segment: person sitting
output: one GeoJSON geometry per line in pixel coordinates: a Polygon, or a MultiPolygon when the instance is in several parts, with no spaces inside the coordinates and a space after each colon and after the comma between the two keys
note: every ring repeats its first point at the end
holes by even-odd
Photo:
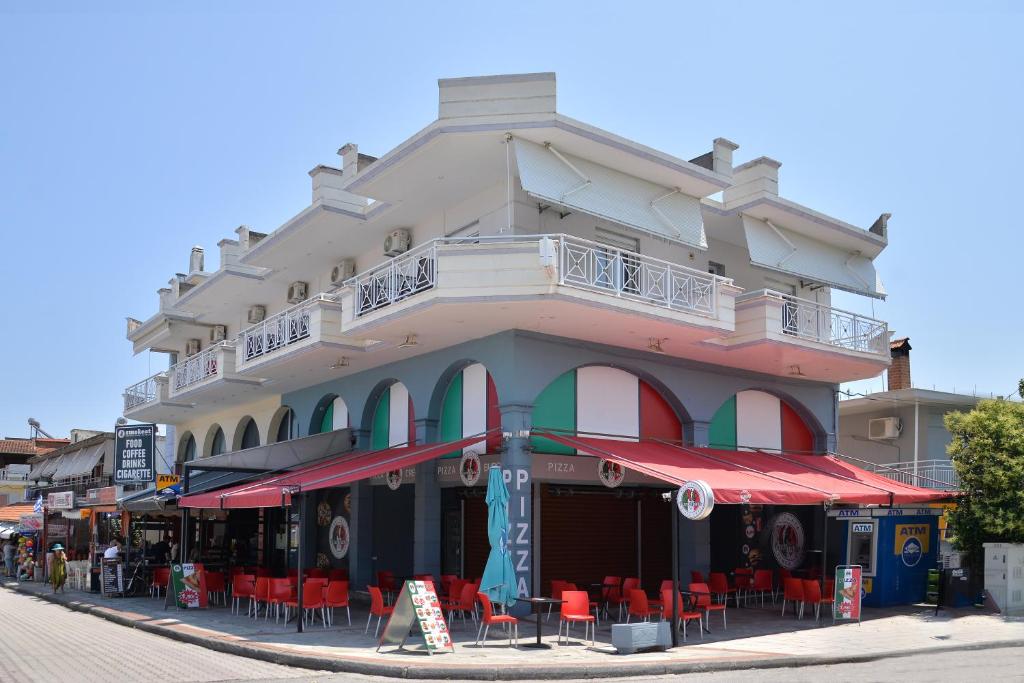
{"type": "Polygon", "coordinates": [[[104,560],[111,559],[118,559],[121,551],[121,546],[119,541],[115,538],[104,552],[103,557],[104,560]]]}

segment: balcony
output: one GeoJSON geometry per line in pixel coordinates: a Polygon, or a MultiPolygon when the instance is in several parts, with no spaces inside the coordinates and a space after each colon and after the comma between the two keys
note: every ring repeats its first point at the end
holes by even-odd
{"type": "Polygon", "coordinates": [[[414,295],[434,288],[437,283],[437,250],[439,244],[444,244],[443,240],[434,240],[399,257],[395,258],[382,265],[358,275],[347,282],[355,291],[355,315],[359,317],[404,300],[414,295]]]}
{"type": "Polygon", "coordinates": [[[123,394],[125,414],[158,400],[162,395],[166,398],[167,372],[160,372],[126,388],[123,394]]]}
{"type": "Polygon", "coordinates": [[[736,332],[721,344],[724,348],[736,350],[744,349],[746,358],[738,359],[740,365],[763,372],[762,359],[773,367],[781,364],[789,367],[789,374],[827,381],[852,381],[876,376],[890,364],[888,323],[820,303],[795,297],[770,290],[758,290],[744,294],[736,299],[736,332]]]}
{"type": "Polygon", "coordinates": [[[873,465],[861,461],[855,462],[859,466],[864,467],[877,474],[899,482],[924,488],[955,491],[959,489],[960,485],[959,477],[952,463],[948,460],[922,460],[917,463],[907,462],[873,465]]]}

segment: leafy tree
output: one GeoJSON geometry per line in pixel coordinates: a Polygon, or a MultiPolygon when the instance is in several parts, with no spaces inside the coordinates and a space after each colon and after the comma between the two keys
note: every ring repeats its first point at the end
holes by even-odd
{"type": "Polygon", "coordinates": [[[953,412],[945,415],[945,424],[953,439],[947,449],[959,478],[962,495],[950,516],[958,549],[967,552],[973,566],[980,566],[984,542],[1024,543],[1024,403],[1001,400],[985,400],[969,413],[953,412]]]}

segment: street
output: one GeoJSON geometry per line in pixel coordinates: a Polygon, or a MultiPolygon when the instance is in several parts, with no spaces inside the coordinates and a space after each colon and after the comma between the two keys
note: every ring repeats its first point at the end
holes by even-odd
{"type": "MultiPolygon", "coordinates": [[[[126,627],[32,597],[0,589],[0,681],[15,683],[51,680],[68,680],[87,682],[174,680],[183,683],[198,681],[276,681],[291,683],[322,683],[348,681],[381,681],[379,677],[326,673],[277,665],[217,652],[126,627]]],[[[694,682],[728,683],[751,680],[786,683],[830,681],[899,681],[1024,680],[1024,673],[1020,669],[1020,649],[1009,648],[926,654],[856,664],[635,678],[636,682],[672,679],[694,682]]]]}

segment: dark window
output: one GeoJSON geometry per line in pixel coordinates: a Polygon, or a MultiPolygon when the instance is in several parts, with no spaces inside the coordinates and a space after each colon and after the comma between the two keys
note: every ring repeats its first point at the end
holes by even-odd
{"type": "Polygon", "coordinates": [[[714,275],[725,277],[725,268],[724,264],[712,261],[708,261],[708,272],[714,275]]]}
{"type": "Polygon", "coordinates": [[[295,437],[294,428],[295,421],[294,412],[289,408],[282,417],[277,429],[276,440],[278,442],[287,441],[295,437]]]}
{"type": "Polygon", "coordinates": [[[250,418],[247,422],[243,433],[240,448],[244,449],[256,447],[260,445],[259,432],[254,420],[250,418]]]}
{"type": "Polygon", "coordinates": [[[218,427],[212,441],[210,456],[214,456],[224,453],[226,450],[224,434],[222,429],[218,427]]]}

